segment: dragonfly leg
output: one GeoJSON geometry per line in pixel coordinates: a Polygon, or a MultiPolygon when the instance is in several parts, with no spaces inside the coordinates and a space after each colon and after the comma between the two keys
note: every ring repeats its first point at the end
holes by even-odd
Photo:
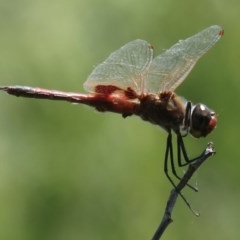
{"type": "MultiPolygon", "coordinates": [[[[170,176],[168,172],[168,162],[169,156],[170,154],[170,159],[171,169],[174,176],[181,180],[181,179],[177,174],[175,170],[174,162],[173,157],[172,137],[171,132],[170,131],[167,140],[167,145],[165,154],[164,169],[165,174],[173,186],[178,192],[178,193],[189,208],[190,210],[196,214],[194,210],[192,209],[190,204],[181,192],[177,190],[177,186],[176,185],[170,176]]],[[[193,186],[186,184],[190,187],[192,187],[193,186]]]]}
{"type": "MultiPolygon", "coordinates": [[[[182,177],[178,176],[175,166],[173,152],[172,139],[172,135],[170,131],[167,140],[167,144],[165,156],[164,171],[166,175],[174,187],[175,185],[173,181],[168,172],[168,160],[170,157],[170,162],[172,174],[179,180],[181,180],[181,178],[182,177]]],[[[192,189],[197,192],[198,190],[197,188],[189,184],[186,185],[192,189]]],[[[177,164],[180,166],[183,166],[181,165],[177,164]]],[[[179,164],[179,161],[178,162],[179,164]]]]}
{"type": "Polygon", "coordinates": [[[184,137],[188,135],[190,124],[191,126],[191,114],[192,104],[189,100],[189,102],[187,102],[185,113],[184,121],[183,122],[183,127],[182,125],[180,132],[181,130],[181,136],[184,137]]]}
{"type": "Polygon", "coordinates": [[[189,159],[184,143],[182,136],[179,134],[177,134],[177,150],[178,164],[180,167],[188,165],[193,162],[198,160],[202,158],[204,154],[204,152],[200,155],[192,159],[189,159]],[[184,160],[185,162],[182,161],[182,154],[184,158],[184,160]]]}

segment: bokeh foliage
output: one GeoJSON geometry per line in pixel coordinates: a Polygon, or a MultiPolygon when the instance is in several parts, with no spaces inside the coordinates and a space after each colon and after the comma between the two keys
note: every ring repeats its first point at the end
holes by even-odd
{"type": "MultiPolygon", "coordinates": [[[[208,141],[214,141],[217,154],[202,167],[193,182],[198,184],[200,191],[197,195],[186,189],[184,194],[201,214],[201,218],[195,218],[180,199],[173,214],[174,222],[167,231],[162,239],[236,239],[239,234],[240,166],[239,159],[239,110],[240,90],[239,73],[240,3],[236,0],[223,1],[211,0],[194,1],[154,0],[83,0],[53,1],[21,0],[0,0],[0,85],[29,85],[70,91],[83,92],[82,84],[95,65],[101,62],[112,52],[127,42],[137,38],[146,39],[154,45],[156,54],[171,46],[179,39],[183,39],[213,24],[223,25],[226,35],[197,65],[186,81],[178,88],[177,93],[194,102],[205,102],[218,113],[219,123],[214,133],[206,139],[196,140],[190,137],[186,138],[186,144],[192,155],[200,153],[208,141]]],[[[102,239],[150,239],[160,221],[171,186],[162,172],[166,133],[134,117],[125,119],[118,115],[109,113],[101,114],[87,107],[60,102],[54,102],[17,98],[1,93],[0,98],[0,239],[9,240],[102,239]]]]}

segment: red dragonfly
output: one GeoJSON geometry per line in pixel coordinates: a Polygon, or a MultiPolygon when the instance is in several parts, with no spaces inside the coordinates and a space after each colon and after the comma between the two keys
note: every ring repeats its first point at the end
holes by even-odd
{"type": "MultiPolygon", "coordinates": [[[[169,49],[154,58],[153,57],[153,46],[146,41],[138,39],[130,42],[111,54],[105,61],[97,66],[89,76],[87,80],[84,84],[84,87],[90,94],[84,94],[51,90],[36,87],[18,86],[2,86],[0,89],[5,91],[10,94],[18,96],[43,99],[56,100],[61,100],[88,105],[101,112],[109,111],[121,114],[125,118],[135,114],[146,121],[159,126],[166,130],[168,134],[164,165],[164,170],[166,175],[172,184],[176,186],[168,172],[169,160],[173,175],[180,180],[181,178],[177,175],[174,164],[173,153],[172,138],[171,131],[175,132],[177,139],[177,161],[179,166],[184,166],[200,158],[201,156],[189,160],[184,144],[183,139],[188,133],[197,138],[206,136],[215,128],[217,121],[215,112],[201,103],[194,105],[189,101],[184,101],[173,92],[185,79],[201,56],[205,54],[222,36],[224,32],[221,26],[211,26],[196,34],[184,40],[179,41],[169,49]]],[[[189,186],[197,191],[196,187],[189,186]]]]}

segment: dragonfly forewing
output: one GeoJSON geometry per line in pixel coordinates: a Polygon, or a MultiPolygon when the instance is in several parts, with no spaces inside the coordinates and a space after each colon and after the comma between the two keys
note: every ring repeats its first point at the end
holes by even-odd
{"type": "Polygon", "coordinates": [[[146,74],[149,68],[153,58],[153,50],[151,46],[148,42],[143,40],[138,39],[128,43],[116,51],[111,54],[105,61],[97,66],[89,76],[87,80],[84,84],[85,90],[92,92],[96,92],[96,86],[101,85],[113,85],[118,87],[124,90],[130,88],[139,94],[143,92],[145,80],[146,80],[146,74]]]}

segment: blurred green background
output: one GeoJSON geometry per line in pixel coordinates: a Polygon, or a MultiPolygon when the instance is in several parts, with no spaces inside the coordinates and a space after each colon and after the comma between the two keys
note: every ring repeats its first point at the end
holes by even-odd
{"type": "MultiPolygon", "coordinates": [[[[218,126],[214,133],[204,139],[196,140],[191,137],[186,138],[186,145],[190,155],[194,156],[200,153],[209,141],[214,141],[217,155],[207,161],[193,179],[192,183],[198,185],[200,192],[195,194],[186,188],[184,194],[194,208],[202,214],[200,218],[195,217],[180,198],[173,213],[174,222],[169,226],[162,239],[236,239],[240,234],[239,224],[240,200],[240,166],[239,157],[240,110],[239,112],[240,94],[239,66],[240,58],[240,4],[238,0],[204,0],[200,1],[182,0],[123,0],[119,1],[109,0],[54,0],[50,1],[44,0],[0,0],[0,85],[28,85],[70,91],[83,92],[82,84],[95,66],[103,61],[110,53],[131,40],[141,38],[151,42],[155,48],[155,54],[169,47],[179,40],[188,37],[213,24],[223,25],[226,34],[217,45],[201,59],[186,81],[177,89],[177,93],[194,102],[204,102],[218,113],[218,126]]],[[[0,239],[9,240],[29,240],[122,239],[150,239],[159,224],[171,186],[163,173],[163,162],[167,133],[135,117],[124,119],[119,115],[110,113],[101,114],[88,107],[68,103],[18,98],[0,92],[0,239]]]]}

